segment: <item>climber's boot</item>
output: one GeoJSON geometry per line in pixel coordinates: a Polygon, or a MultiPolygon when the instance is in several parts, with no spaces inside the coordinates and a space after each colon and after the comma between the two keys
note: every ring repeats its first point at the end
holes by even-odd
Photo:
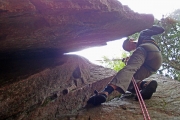
{"type": "MultiPolygon", "coordinates": [[[[145,101],[145,99],[150,99],[152,96],[155,91],[156,93],[156,89],[158,85],[156,81],[154,80],[150,81],[142,81],[141,86],[140,84],[141,88],[141,91],[140,92],[142,96],[142,97],[145,101]]],[[[135,99],[138,100],[137,96],[136,95],[135,99]]]]}
{"type": "Polygon", "coordinates": [[[91,104],[95,106],[100,105],[100,104],[105,102],[107,98],[107,95],[103,93],[98,93],[96,90],[94,91],[95,95],[91,96],[87,102],[87,104],[91,104]]]}

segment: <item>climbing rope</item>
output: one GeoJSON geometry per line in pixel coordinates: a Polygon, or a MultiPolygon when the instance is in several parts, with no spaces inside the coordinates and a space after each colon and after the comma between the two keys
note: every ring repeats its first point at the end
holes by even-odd
{"type": "Polygon", "coordinates": [[[151,120],[150,116],[147,109],[143,99],[137,85],[135,80],[133,76],[132,80],[136,93],[138,98],[141,109],[143,114],[144,120],[151,120]]]}

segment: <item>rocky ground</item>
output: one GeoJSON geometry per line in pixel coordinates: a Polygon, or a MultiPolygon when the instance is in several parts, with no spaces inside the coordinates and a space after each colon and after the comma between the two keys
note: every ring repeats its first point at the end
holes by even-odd
{"type": "MultiPolygon", "coordinates": [[[[151,118],[151,120],[179,120],[180,118],[180,90],[179,88],[180,82],[171,79],[160,75],[154,75],[147,79],[148,80],[157,80],[158,82],[158,87],[156,93],[154,93],[152,98],[149,100],[145,100],[145,103],[151,118]]],[[[143,120],[143,117],[142,112],[139,105],[139,102],[131,98],[127,99],[127,98],[123,99],[119,99],[119,97],[118,97],[104,103],[100,106],[95,107],[91,108],[81,109],[78,113],[74,114],[60,115],[58,119],[62,119],[66,120],[67,118],[70,120],[143,120]]]]}

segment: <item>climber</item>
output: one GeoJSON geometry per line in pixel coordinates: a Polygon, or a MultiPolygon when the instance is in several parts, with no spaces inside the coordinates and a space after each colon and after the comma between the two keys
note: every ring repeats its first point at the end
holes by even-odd
{"type": "Polygon", "coordinates": [[[156,92],[157,84],[158,83],[154,80],[148,81],[142,81],[157,71],[160,67],[162,63],[162,58],[161,54],[160,49],[153,38],[152,37],[153,35],[157,35],[162,33],[165,31],[162,27],[155,25],[154,24],[151,28],[141,31],[139,36],[138,38],[138,42],[134,42],[134,40],[130,39],[125,40],[123,44],[123,49],[127,51],[131,51],[134,50],[134,51],[128,60],[126,66],[118,72],[115,76],[110,82],[104,89],[104,90],[100,92],[96,92],[95,95],[91,96],[87,102],[87,104],[99,105],[104,102],[105,102],[109,94],[110,94],[115,90],[116,90],[122,94],[125,94],[126,91],[135,92],[133,86],[131,82],[132,77],[134,77],[138,86],[139,90],[141,90],[141,94],[143,99],[150,99],[154,92],[156,92]]]}

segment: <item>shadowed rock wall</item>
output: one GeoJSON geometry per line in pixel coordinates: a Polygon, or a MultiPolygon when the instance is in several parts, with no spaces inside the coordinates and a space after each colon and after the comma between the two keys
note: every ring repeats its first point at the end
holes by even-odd
{"type": "Polygon", "coordinates": [[[0,119],[17,119],[32,120],[38,119],[36,120],[43,119],[55,119],[57,114],[58,115],[71,113],[76,111],[85,105],[87,100],[93,93],[94,89],[102,90],[116,72],[110,69],[95,65],[91,63],[86,59],[78,56],[73,55],[63,56],[55,59],[51,58],[47,59],[44,63],[49,63],[44,69],[18,81],[6,84],[0,87],[0,119]]]}

